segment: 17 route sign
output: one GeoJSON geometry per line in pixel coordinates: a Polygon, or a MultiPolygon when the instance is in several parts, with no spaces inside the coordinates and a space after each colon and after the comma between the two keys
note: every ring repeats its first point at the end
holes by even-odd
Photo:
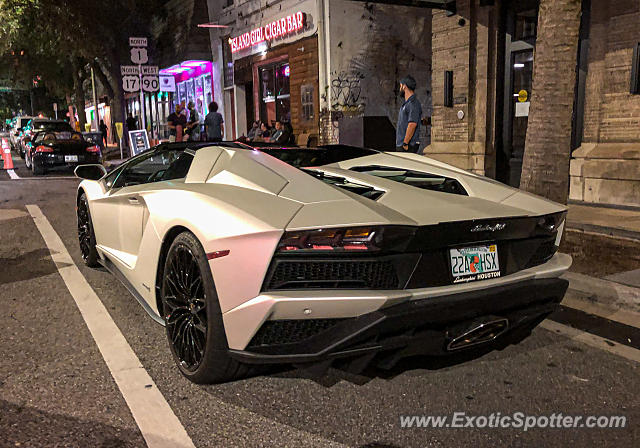
{"type": "Polygon", "coordinates": [[[122,79],[122,86],[124,91],[127,92],[138,92],[140,89],[140,80],[139,76],[124,76],[122,79]]]}

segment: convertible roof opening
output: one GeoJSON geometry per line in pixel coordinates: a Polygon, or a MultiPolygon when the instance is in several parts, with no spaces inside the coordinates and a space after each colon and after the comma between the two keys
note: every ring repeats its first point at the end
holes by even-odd
{"type": "Polygon", "coordinates": [[[329,145],[312,148],[302,147],[274,147],[273,144],[265,143],[251,143],[250,148],[255,149],[268,154],[279,159],[284,162],[297,168],[326,165],[356,158],[377,154],[380,153],[375,150],[345,145],[329,145]]]}

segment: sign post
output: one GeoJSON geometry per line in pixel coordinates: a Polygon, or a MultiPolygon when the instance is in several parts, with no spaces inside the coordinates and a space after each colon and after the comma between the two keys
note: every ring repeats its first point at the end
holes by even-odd
{"type": "Polygon", "coordinates": [[[58,107],[57,103],[54,102],[53,105],[53,109],[55,114],[55,118],[57,121],[58,117],[58,107]]]}
{"type": "Polygon", "coordinates": [[[141,128],[146,130],[145,97],[145,92],[152,93],[157,92],[160,88],[159,71],[157,66],[153,66],[143,65],[148,63],[147,38],[142,38],[130,37],[129,40],[131,60],[134,65],[130,66],[121,66],[123,89],[128,92],[139,92],[140,102],[140,119],[141,128]]]}

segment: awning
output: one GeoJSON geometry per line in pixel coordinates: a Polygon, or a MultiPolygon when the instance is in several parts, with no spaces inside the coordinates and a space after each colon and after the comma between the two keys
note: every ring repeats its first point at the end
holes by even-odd
{"type": "Polygon", "coordinates": [[[393,5],[437,9],[441,9],[446,10],[452,13],[456,13],[456,4],[455,0],[350,0],[353,1],[393,5]]]}

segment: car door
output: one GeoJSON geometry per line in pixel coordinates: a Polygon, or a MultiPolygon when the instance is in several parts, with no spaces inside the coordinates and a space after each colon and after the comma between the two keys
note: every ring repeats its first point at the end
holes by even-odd
{"type": "Polygon", "coordinates": [[[95,200],[93,210],[95,221],[100,221],[100,229],[95,229],[97,242],[103,249],[114,257],[128,269],[134,269],[136,264],[147,210],[143,193],[148,190],[150,184],[164,179],[163,175],[176,157],[177,152],[173,150],[158,150],[142,154],[129,162],[113,180],[111,187],[103,198],[95,200]]]}
{"type": "Polygon", "coordinates": [[[103,197],[94,199],[92,210],[96,241],[102,250],[111,255],[112,261],[117,262],[130,269],[134,268],[137,260],[137,250],[142,234],[142,228],[145,210],[143,199],[140,192],[146,188],[148,177],[143,175],[147,168],[154,153],[146,153],[131,160],[116,173],[112,176],[108,176],[105,180],[107,191],[103,197]]]}

